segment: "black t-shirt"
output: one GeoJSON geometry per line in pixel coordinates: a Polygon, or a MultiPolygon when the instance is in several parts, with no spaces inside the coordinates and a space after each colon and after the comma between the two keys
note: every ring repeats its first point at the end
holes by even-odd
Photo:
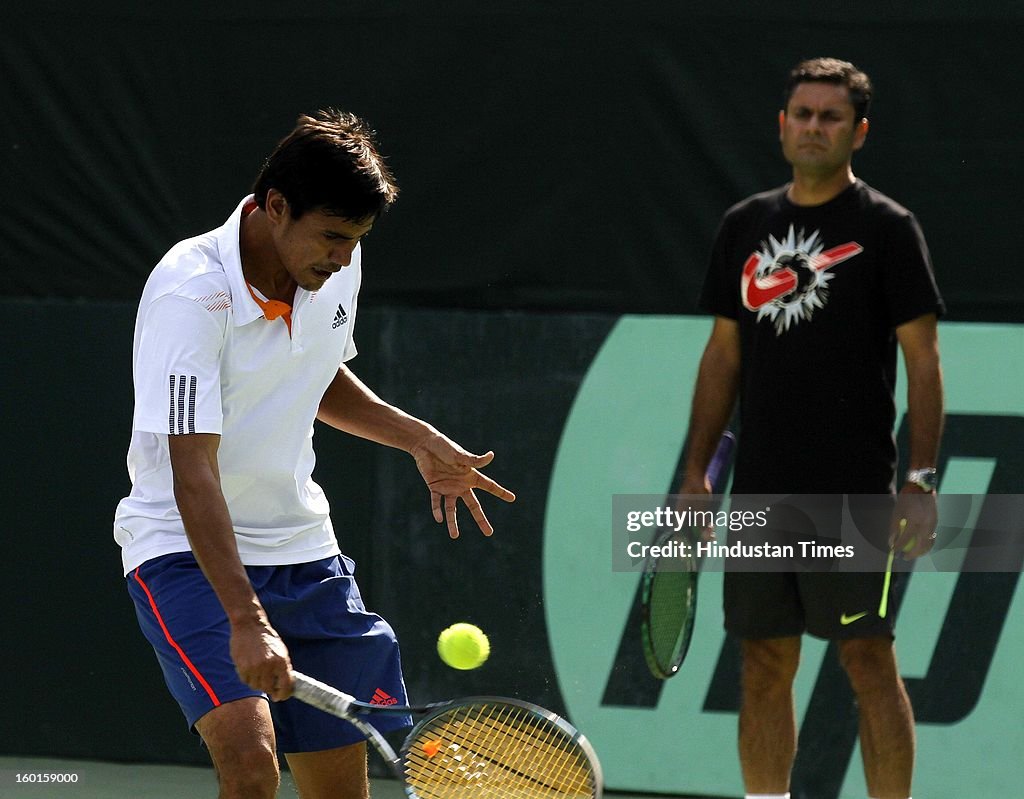
{"type": "Polygon", "coordinates": [[[911,212],[859,181],[821,206],[797,206],[788,200],[785,187],[751,197],[728,210],[719,230],[701,300],[704,310],[738,321],[741,340],[740,434],[733,488],[736,493],[883,493],[891,490],[896,462],[893,434],[897,349],[895,327],[925,314],[944,312],[923,234],[911,212]]]}

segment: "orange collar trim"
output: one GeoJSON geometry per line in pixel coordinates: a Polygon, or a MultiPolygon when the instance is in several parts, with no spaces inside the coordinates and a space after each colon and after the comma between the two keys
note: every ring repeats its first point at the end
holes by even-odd
{"type": "Polygon", "coordinates": [[[291,318],[292,306],[282,301],[263,299],[253,288],[247,281],[246,284],[252,297],[262,311],[265,318],[270,321],[283,317],[291,333],[291,318]]]}

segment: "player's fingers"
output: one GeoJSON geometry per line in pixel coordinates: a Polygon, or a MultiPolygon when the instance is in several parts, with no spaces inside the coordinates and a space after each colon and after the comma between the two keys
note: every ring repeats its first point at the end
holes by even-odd
{"type": "Polygon", "coordinates": [[[908,522],[908,518],[901,518],[897,520],[894,519],[890,530],[890,534],[888,542],[889,548],[898,552],[902,550],[910,536],[907,532],[908,522]]]}
{"type": "Polygon", "coordinates": [[[253,666],[244,670],[238,669],[241,680],[254,689],[265,693],[275,701],[280,701],[290,695],[292,687],[290,659],[286,657],[267,660],[257,666],[253,666]]]}
{"type": "Polygon", "coordinates": [[[507,502],[511,502],[515,501],[516,497],[514,493],[487,476],[477,472],[477,482],[475,487],[479,488],[507,502]]]}
{"type": "Polygon", "coordinates": [[[482,468],[490,463],[494,457],[494,451],[489,451],[481,456],[467,451],[457,445],[453,445],[454,449],[453,456],[446,460],[453,464],[474,468],[482,468]]]}
{"type": "Polygon", "coordinates": [[[482,533],[486,536],[491,536],[495,530],[489,521],[475,493],[472,490],[463,495],[463,499],[482,533]]]}
{"type": "Polygon", "coordinates": [[[459,538],[460,533],[458,525],[457,514],[456,497],[449,496],[445,498],[445,515],[447,519],[448,532],[451,539],[455,539],[459,538]]]}
{"type": "Polygon", "coordinates": [[[902,552],[904,559],[911,560],[919,557],[929,552],[934,544],[936,536],[935,531],[929,531],[924,526],[916,526],[917,533],[903,545],[902,552]]]}
{"type": "Polygon", "coordinates": [[[441,523],[444,521],[444,517],[441,504],[441,494],[435,491],[431,491],[430,494],[432,515],[436,523],[441,523]]]}
{"type": "Polygon", "coordinates": [[[471,466],[475,469],[481,469],[495,459],[495,453],[489,450],[481,455],[474,455],[473,453],[462,450],[459,454],[459,459],[457,462],[467,466],[471,466]]]}
{"type": "Polygon", "coordinates": [[[905,560],[912,560],[926,553],[931,549],[935,539],[935,532],[928,523],[928,519],[921,521],[914,519],[903,518],[899,520],[897,532],[893,539],[892,549],[905,560]]]}
{"type": "Polygon", "coordinates": [[[282,701],[291,695],[293,683],[289,673],[285,672],[283,676],[280,674],[276,674],[270,679],[269,684],[264,690],[270,697],[273,701],[282,701]]]}

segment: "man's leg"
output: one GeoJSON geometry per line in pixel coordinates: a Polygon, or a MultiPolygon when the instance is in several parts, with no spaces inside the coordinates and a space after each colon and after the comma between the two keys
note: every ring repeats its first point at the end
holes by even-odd
{"type": "Polygon", "coordinates": [[[286,754],[287,762],[299,792],[300,799],[367,799],[369,795],[367,772],[367,754],[365,741],[354,744],[324,751],[286,754]]]}
{"type": "Polygon", "coordinates": [[[217,773],[220,787],[219,799],[272,799],[276,796],[280,779],[274,731],[267,700],[256,697],[247,697],[218,706],[198,720],[195,726],[209,750],[217,773]]]}
{"type": "MultiPolygon", "coordinates": [[[[272,582],[259,584],[259,595],[274,625],[285,640],[295,669],[335,686],[366,702],[377,696],[397,705],[409,704],[402,677],[398,644],[393,629],[381,618],[365,608],[355,580],[352,561],[342,556],[280,569],[272,582]]],[[[284,754],[302,799],[366,799],[368,792],[367,767],[367,743],[361,733],[349,723],[293,699],[272,704],[278,747],[284,754]]],[[[373,718],[374,727],[386,734],[412,724],[408,716],[383,715],[373,718]]]]}
{"type": "Polygon", "coordinates": [[[870,796],[880,799],[906,799],[910,796],[915,749],[914,721],[910,702],[897,668],[893,643],[887,636],[839,641],[840,660],[848,675],[858,703],[860,727],[860,738],[866,781],[870,796]]]}
{"type": "Polygon", "coordinates": [[[798,668],[801,642],[799,636],[767,639],[743,639],[742,700],[739,723],[739,753],[746,791],[751,794],[783,794],[788,791],[790,775],[796,751],[796,724],[792,685],[798,668]]]}

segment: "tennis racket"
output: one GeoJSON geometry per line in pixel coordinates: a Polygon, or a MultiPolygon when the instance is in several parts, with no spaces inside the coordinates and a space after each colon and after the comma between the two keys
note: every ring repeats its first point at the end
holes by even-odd
{"type": "Polygon", "coordinates": [[[561,717],[538,706],[512,699],[493,697],[471,697],[417,707],[379,706],[366,703],[301,673],[294,672],[294,698],[353,724],[371,743],[401,781],[409,799],[522,799],[601,798],[603,790],[603,777],[596,754],[586,738],[561,717]],[[364,717],[382,713],[422,715],[397,753],[380,732],[364,717]]]}
{"type": "MultiPolygon", "coordinates": [[[[679,530],[663,529],[652,543],[659,555],[650,554],[647,558],[641,580],[641,636],[645,660],[651,673],[658,679],[668,679],[677,673],[687,653],[691,640],[696,610],[699,562],[693,550],[701,532],[690,527],[679,530]]],[[[735,436],[727,430],[720,440],[707,471],[707,477],[714,494],[720,494],[735,445],[735,436]]]]}

